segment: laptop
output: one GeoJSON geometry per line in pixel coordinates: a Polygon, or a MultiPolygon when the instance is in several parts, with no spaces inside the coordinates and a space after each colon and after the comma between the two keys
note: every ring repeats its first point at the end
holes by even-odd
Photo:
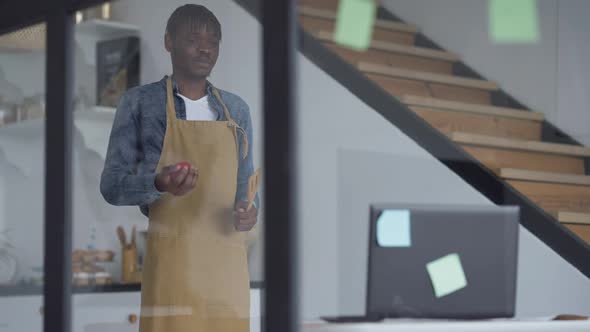
{"type": "Polygon", "coordinates": [[[515,309],[519,208],[510,206],[470,206],[381,204],[370,206],[370,213],[366,305],[366,315],[359,316],[321,317],[328,322],[358,322],[377,321],[389,318],[479,319],[513,317],[515,309]]]}

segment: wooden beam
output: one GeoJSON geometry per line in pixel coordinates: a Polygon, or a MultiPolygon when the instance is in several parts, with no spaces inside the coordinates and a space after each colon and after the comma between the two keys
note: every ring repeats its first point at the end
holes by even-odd
{"type": "Polygon", "coordinates": [[[63,0],[59,1],[35,0],[21,0],[19,1],[0,1],[0,34],[18,30],[34,24],[43,23],[48,17],[49,13],[61,8],[65,8],[69,12],[98,5],[108,1],[104,0],[63,0]]]}

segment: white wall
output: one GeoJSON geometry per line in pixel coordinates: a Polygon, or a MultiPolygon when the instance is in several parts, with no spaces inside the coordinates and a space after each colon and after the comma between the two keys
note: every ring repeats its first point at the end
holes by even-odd
{"type": "MultiPolygon", "coordinates": [[[[364,267],[367,263],[366,253],[368,234],[368,204],[378,202],[405,202],[409,203],[478,205],[491,204],[486,198],[452,174],[444,167],[431,159],[427,154],[411,156],[396,149],[385,149],[381,152],[373,152],[368,149],[347,149],[338,150],[337,164],[339,187],[339,209],[338,213],[340,278],[339,293],[340,312],[348,314],[358,314],[363,312],[364,306],[366,276],[364,267]]],[[[574,312],[585,314],[590,304],[590,281],[525,229],[520,226],[518,265],[516,316],[523,317],[550,316],[557,313],[574,312]]]]}
{"type": "MultiPolygon", "coordinates": [[[[23,98],[36,96],[45,94],[45,77],[44,75],[46,62],[45,50],[31,52],[27,51],[17,52],[0,52],[0,101],[4,99],[5,102],[16,103],[21,103],[23,98]]],[[[95,79],[96,79],[94,58],[95,56],[95,44],[96,40],[76,33],[75,54],[75,71],[77,83],[75,87],[76,93],[82,88],[87,92],[93,104],[95,99],[95,79]]]]}
{"type": "Polygon", "coordinates": [[[520,44],[503,44],[494,42],[489,36],[488,0],[381,0],[382,4],[405,21],[417,25],[423,33],[444,48],[460,55],[463,61],[488,79],[499,83],[503,89],[532,110],[543,112],[549,121],[586,145],[590,145],[590,104],[586,92],[590,90],[590,65],[586,60],[590,54],[590,48],[587,41],[587,35],[590,30],[590,22],[586,19],[590,13],[590,2],[582,0],[537,0],[540,34],[539,42],[520,44]]]}
{"type": "Polygon", "coordinates": [[[0,53],[0,100],[4,99],[5,102],[14,103],[20,103],[24,97],[28,97],[44,94],[45,84],[43,73],[45,69],[45,52],[16,52],[12,53],[0,53]],[[22,63],[27,63],[27,66],[23,66],[22,63]]]}
{"type": "Polygon", "coordinates": [[[558,85],[558,111],[554,118],[555,123],[566,132],[590,147],[590,97],[588,93],[590,86],[590,48],[587,37],[590,33],[590,21],[588,17],[590,13],[590,2],[585,0],[569,0],[565,1],[559,1],[558,30],[558,85]]]}
{"type": "MultiPolygon", "coordinates": [[[[363,283],[363,263],[365,246],[344,249],[347,245],[341,239],[354,238],[364,241],[366,231],[360,225],[366,224],[368,201],[381,201],[418,203],[435,202],[490,204],[487,200],[433,158],[304,57],[299,55],[298,135],[299,169],[299,219],[301,282],[301,308],[304,319],[309,319],[328,314],[355,312],[362,307],[362,295],[358,291],[363,283]],[[343,287],[356,287],[350,293],[342,292],[343,287]],[[348,195],[351,187],[359,189],[354,196],[348,195]],[[346,176],[351,182],[343,181],[342,176],[346,176]],[[342,274],[351,276],[343,279],[342,274]]],[[[520,316],[547,315],[563,312],[584,313],[590,305],[590,282],[578,272],[522,228],[521,236],[517,310],[520,316]]],[[[220,87],[237,93],[247,101],[251,108],[256,137],[254,146],[259,166],[261,155],[261,74],[260,27],[256,20],[231,1],[208,0],[200,2],[212,9],[221,21],[224,35],[220,59],[211,80],[220,87]]],[[[140,26],[142,33],[142,75],[144,82],[157,80],[172,69],[162,43],[165,21],[176,6],[185,3],[181,1],[170,1],[165,4],[153,0],[148,6],[144,0],[122,0],[116,4],[114,11],[117,18],[140,26]]]]}
{"type": "MultiPolygon", "coordinates": [[[[300,162],[297,166],[300,173],[299,211],[301,268],[301,301],[303,318],[309,319],[328,314],[361,312],[363,300],[365,245],[368,202],[377,201],[423,203],[434,202],[490,204],[487,200],[415,144],[305,58],[299,55],[299,108],[298,113],[300,162]]],[[[520,316],[545,315],[566,312],[585,314],[590,304],[590,282],[578,272],[526,231],[522,230],[521,235],[517,309],[520,316]]],[[[254,141],[256,164],[261,166],[261,106],[260,27],[256,20],[231,1],[208,0],[202,2],[218,15],[224,30],[221,58],[211,80],[217,85],[242,96],[251,107],[256,137],[254,141]]],[[[145,0],[121,0],[114,5],[115,18],[140,26],[142,42],[142,77],[144,83],[158,80],[172,69],[162,43],[165,22],[172,10],[184,1],[158,2],[154,0],[147,6],[145,0]]],[[[116,225],[116,221],[108,224],[100,239],[109,243],[117,240],[108,230],[116,225]]],[[[94,199],[83,191],[76,195],[81,206],[90,204],[94,199]]],[[[261,276],[260,261],[254,261],[253,274],[261,276]]],[[[77,237],[83,245],[88,233],[87,229],[77,237]]],[[[43,159],[39,151],[31,161],[43,159]]],[[[252,257],[259,257],[260,247],[252,257]]],[[[27,159],[23,159],[20,165],[27,165],[27,159]]]]}
{"type": "MultiPolygon", "coordinates": [[[[299,117],[301,187],[300,200],[303,309],[306,318],[311,318],[318,314],[362,314],[364,296],[368,205],[372,202],[444,203],[455,204],[491,204],[487,199],[473,189],[355,97],[307,60],[300,58],[300,99],[299,117]],[[338,262],[338,267],[332,268],[334,259],[338,262]]],[[[521,226],[519,257],[517,308],[518,316],[545,316],[560,312],[585,312],[590,305],[590,281],[521,226]]]]}

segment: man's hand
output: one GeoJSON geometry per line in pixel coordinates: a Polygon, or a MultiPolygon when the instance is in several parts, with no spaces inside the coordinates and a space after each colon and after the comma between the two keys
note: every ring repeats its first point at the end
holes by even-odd
{"type": "Polygon", "coordinates": [[[237,202],[235,209],[235,227],[237,231],[243,232],[250,231],[254,227],[257,222],[258,211],[256,207],[252,206],[248,211],[248,202],[237,202]]]}
{"type": "Polygon", "coordinates": [[[198,177],[198,171],[193,167],[182,167],[178,164],[174,164],[163,168],[161,172],[156,176],[155,183],[156,188],[161,192],[168,192],[177,196],[184,196],[195,188],[198,177]]]}

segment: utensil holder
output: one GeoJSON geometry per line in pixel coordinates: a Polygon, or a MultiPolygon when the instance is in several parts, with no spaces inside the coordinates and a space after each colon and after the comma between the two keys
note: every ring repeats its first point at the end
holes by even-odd
{"type": "Polygon", "coordinates": [[[136,283],[141,281],[141,271],[139,271],[137,264],[137,260],[138,254],[137,247],[133,246],[122,247],[122,275],[123,283],[136,283]]]}

